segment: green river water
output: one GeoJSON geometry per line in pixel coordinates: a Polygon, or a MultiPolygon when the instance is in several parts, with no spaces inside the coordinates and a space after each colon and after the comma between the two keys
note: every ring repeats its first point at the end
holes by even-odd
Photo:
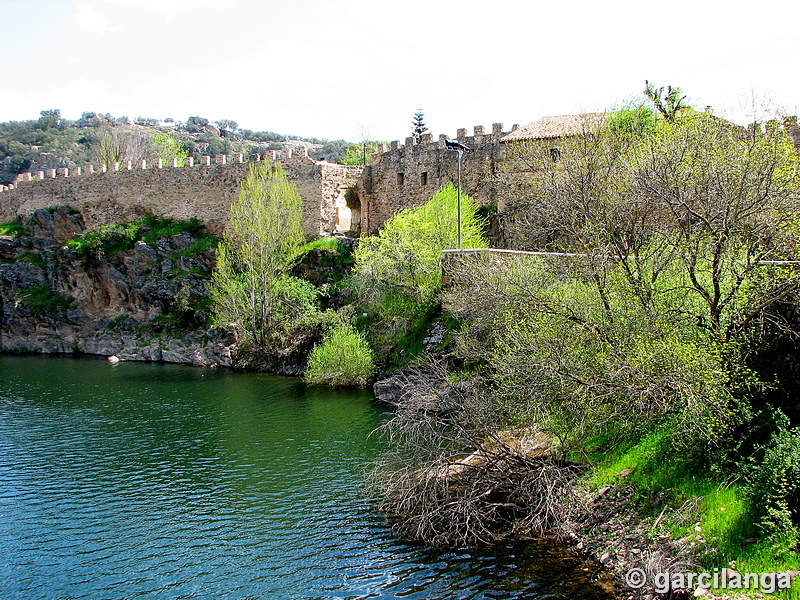
{"type": "Polygon", "coordinates": [[[358,598],[415,599],[608,598],[591,580],[592,570],[548,543],[506,547],[486,552],[437,550],[399,542],[363,495],[363,479],[368,463],[380,450],[380,441],[369,435],[385,416],[366,393],[310,387],[298,379],[173,365],[130,363],[113,364],[89,358],[0,356],[0,598],[7,600],[178,598],[299,599],[358,598]]]}

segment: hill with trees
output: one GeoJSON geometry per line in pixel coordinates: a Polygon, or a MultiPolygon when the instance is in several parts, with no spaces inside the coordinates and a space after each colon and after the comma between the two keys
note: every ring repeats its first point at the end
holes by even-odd
{"type": "MultiPolygon", "coordinates": [[[[190,116],[184,121],[138,117],[115,117],[108,113],[86,111],[76,120],[65,119],[58,109],[41,110],[39,119],[0,122],[0,184],[10,184],[19,173],[52,168],[75,167],[90,164],[146,160],[151,163],[160,158],[166,161],[176,157],[181,162],[187,157],[217,156],[224,154],[265,154],[269,151],[304,146],[312,158],[347,164],[363,164],[366,145],[342,140],[331,141],[241,128],[235,120],[225,119],[214,122],[200,116],[190,116]]],[[[370,154],[375,151],[375,142],[368,142],[370,154]]]]}

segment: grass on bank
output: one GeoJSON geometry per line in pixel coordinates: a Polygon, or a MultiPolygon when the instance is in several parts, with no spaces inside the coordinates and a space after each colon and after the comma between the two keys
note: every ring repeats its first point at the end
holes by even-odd
{"type": "Polygon", "coordinates": [[[71,308],[74,302],[71,298],[55,294],[47,284],[41,286],[31,287],[20,290],[19,294],[31,311],[40,314],[51,314],[59,310],[67,310],[71,308]]]}
{"type": "Polygon", "coordinates": [[[18,237],[22,236],[26,234],[26,229],[23,224],[19,221],[14,221],[0,224],[0,236],[5,236],[18,237]]]}
{"type": "MultiPolygon", "coordinates": [[[[702,566],[708,570],[729,567],[732,560],[738,573],[784,572],[800,570],[800,557],[797,552],[776,548],[772,541],[761,536],[753,519],[744,483],[738,477],[727,480],[715,475],[699,454],[675,452],[675,432],[666,425],[644,435],[634,443],[619,447],[607,453],[597,452],[590,457],[593,465],[585,481],[588,488],[596,489],[623,481],[618,475],[630,469],[630,473],[623,479],[635,487],[639,511],[656,526],[651,531],[652,535],[669,534],[672,538],[705,539],[707,547],[716,551],[707,555],[702,566]],[[654,506],[648,501],[656,497],[660,501],[654,506]],[[699,521],[701,530],[697,532],[694,527],[699,521]]],[[[771,596],[777,598],[800,599],[800,581],[795,581],[791,590],[784,590],[771,596]]]]}
{"type": "Polygon", "coordinates": [[[199,238],[194,244],[185,250],[183,256],[190,256],[216,246],[216,238],[204,232],[202,223],[195,216],[188,220],[177,220],[149,214],[144,219],[102,227],[97,231],[90,232],[69,241],[67,245],[83,258],[88,258],[113,254],[131,249],[139,240],[151,245],[158,239],[177,235],[184,232],[199,238]]]}
{"type": "Polygon", "coordinates": [[[352,248],[344,244],[340,239],[333,237],[322,237],[308,242],[299,249],[298,254],[301,259],[314,250],[323,250],[324,252],[319,260],[320,264],[338,267],[348,267],[354,264],[354,258],[352,248]]]}

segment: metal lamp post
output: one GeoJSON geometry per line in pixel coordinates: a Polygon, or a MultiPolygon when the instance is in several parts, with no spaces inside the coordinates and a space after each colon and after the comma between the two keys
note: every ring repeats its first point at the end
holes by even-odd
{"type": "Polygon", "coordinates": [[[457,151],[458,155],[458,172],[457,195],[457,249],[462,250],[462,238],[461,215],[461,164],[463,153],[470,150],[470,148],[460,142],[451,140],[445,140],[446,149],[457,151]]]}

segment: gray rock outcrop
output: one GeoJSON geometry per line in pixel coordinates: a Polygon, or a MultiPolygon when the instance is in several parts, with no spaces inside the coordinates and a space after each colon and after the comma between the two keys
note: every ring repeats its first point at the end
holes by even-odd
{"type": "Polygon", "coordinates": [[[85,229],[81,215],[60,207],[53,210],[37,210],[24,224],[29,235],[21,237],[0,237],[0,345],[2,351],[115,355],[124,360],[160,361],[207,366],[231,366],[234,347],[232,335],[208,325],[208,283],[215,259],[213,250],[193,254],[187,251],[196,239],[184,232],[149,244],[139,241],[130,249],[105,255],[84,255],[63,244],[85,229]]]}

